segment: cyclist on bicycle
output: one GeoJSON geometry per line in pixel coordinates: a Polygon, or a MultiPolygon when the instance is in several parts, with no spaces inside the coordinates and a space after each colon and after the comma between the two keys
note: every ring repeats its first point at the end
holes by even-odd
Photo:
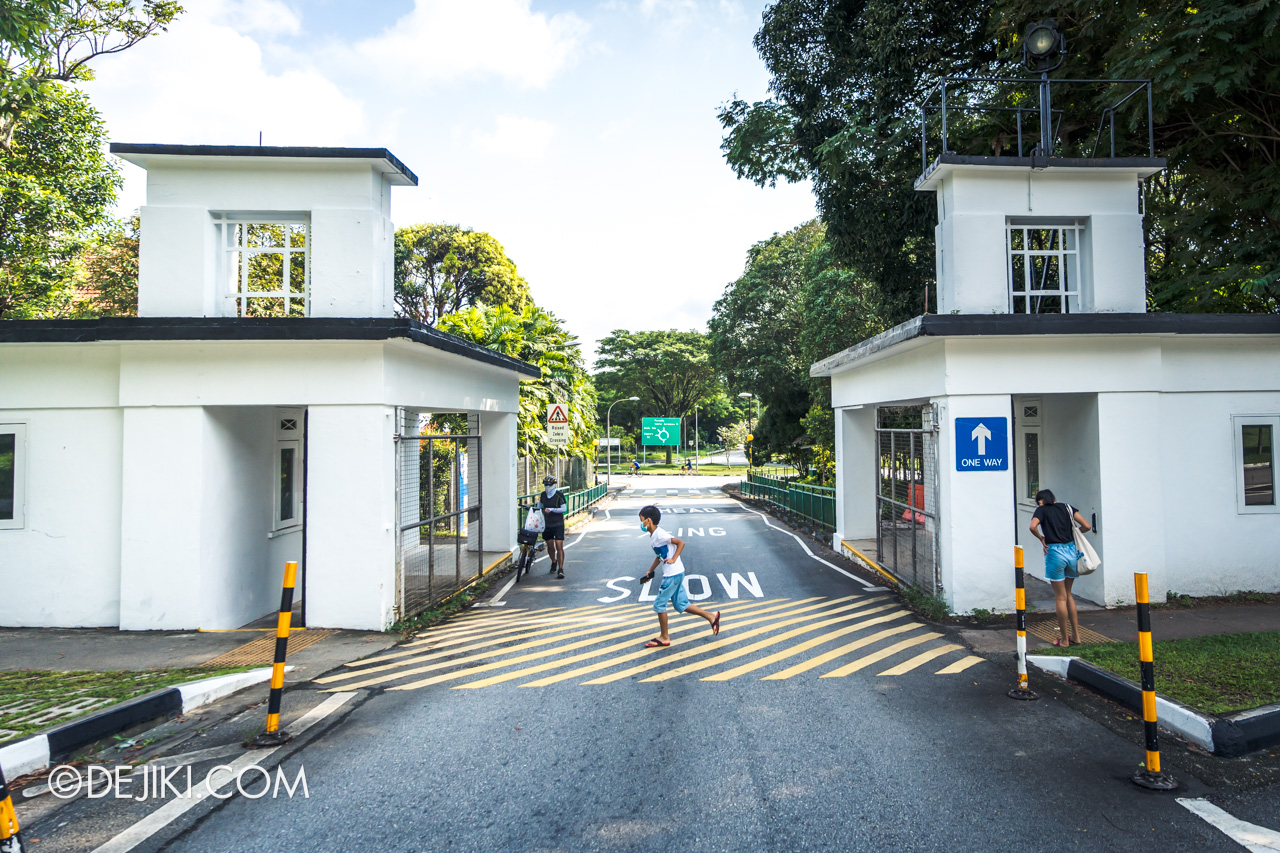
{"type": "Polygon", "coordinates": [[[638,475],[640,472],[640,465],[638,461],[633,457],[631,464],[633,473],[638,475]]]}
{"type": "Polygon", "coordinates": [[[551,475],[543,479],[544,491],[538,495],[537,508],[542,510],[546,525],[543,535],[551,563],[550,572],[556,574],[558,578],[564,578],[564,560],[565,514],[567,510],[567,501],[564,495],[556,489],[557,479],[551,475]]]}

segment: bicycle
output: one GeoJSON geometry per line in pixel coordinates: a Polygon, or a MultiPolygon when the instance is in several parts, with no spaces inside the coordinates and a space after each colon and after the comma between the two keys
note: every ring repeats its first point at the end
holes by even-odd
{"type": "Polygon", "coordinates": [[[516,582],[520,581],[521,576],[528,574],[537,553],[545,548],[545,544],[538,541],[539,536],[538,532],[521,528],[517,534],[517,542],[519,546],[519,552],[515,558],[516,582]]]}

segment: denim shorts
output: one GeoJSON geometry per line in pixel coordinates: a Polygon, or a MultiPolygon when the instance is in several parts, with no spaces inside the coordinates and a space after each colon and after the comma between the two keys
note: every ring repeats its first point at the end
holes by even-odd
{"type": "Polygon", "coordinates": [[[657,596],[653,606],[654,611],[658,613],[665,613],[669,602],[677,612],[682,614],[691,604],[684,586],[684,573],[663,578],[657,592],[657,596]]]}
{"type": "Polygon", "coordinates": [[[1051,582],[1058,582],[1078,578],[1077,563],[1080,558],[1079,551],[1074,543],[1048,544],[1048,551],[1045,557],[1045,578],[1051,582]]]}

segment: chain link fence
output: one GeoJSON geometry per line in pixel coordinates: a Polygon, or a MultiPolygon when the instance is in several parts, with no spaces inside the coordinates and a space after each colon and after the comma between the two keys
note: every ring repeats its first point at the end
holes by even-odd
{"type": "Polygon", "coordinates": [[[934,595],[941,591],[938,555],[938,455],[935,411],[931,405],[899,407],[880,407],[877,411],[878,482],[877,503],[877,556],[882,566],[904,582],[934,595]]]}

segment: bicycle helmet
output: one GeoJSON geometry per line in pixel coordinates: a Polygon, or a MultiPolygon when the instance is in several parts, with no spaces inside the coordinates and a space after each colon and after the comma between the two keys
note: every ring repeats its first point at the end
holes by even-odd
{"type": "Polygon", "coordinates": [[[544,486],[549,486],[557,484],[557,479],[554,477],[549,475],[543,478],[542,482],[544,486]]]}

